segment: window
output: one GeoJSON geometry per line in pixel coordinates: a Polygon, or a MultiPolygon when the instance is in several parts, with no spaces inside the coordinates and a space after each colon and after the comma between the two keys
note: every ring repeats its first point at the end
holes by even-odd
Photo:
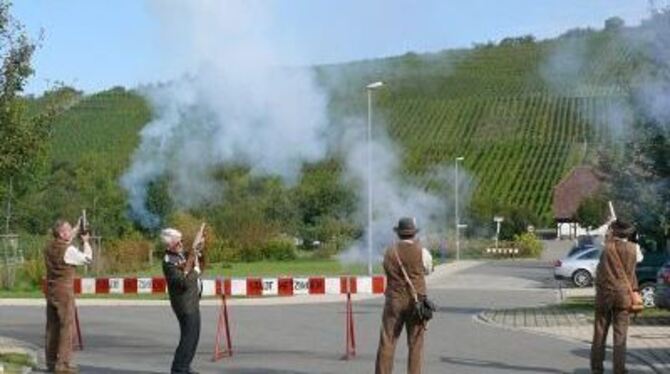
{"type": "Polygon", "coordinates": [[[580,260],[587,260],[596,259],[600,257],[601,250],[593,250],[586,253],[579,257],[580,260]]]}

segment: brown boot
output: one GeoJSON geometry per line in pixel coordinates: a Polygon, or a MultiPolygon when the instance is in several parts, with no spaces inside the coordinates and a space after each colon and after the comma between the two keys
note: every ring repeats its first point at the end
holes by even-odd
{"type": "Polygon", "coordinates": [[[69,364],[64,364],[62,365],[57,365],[56,364],[54,373],[57,374],[78,374],[79,372],[78,367],[74,366],[70,366],[69,364]]]}

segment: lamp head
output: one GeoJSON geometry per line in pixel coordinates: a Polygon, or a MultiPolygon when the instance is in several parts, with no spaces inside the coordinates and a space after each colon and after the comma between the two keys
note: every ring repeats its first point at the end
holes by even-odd
{"type": "Polygon", "coordinates": [[[381,87],[384,86],[384,82],[380,81],[376,81],[378,82],[374,82],[367,85],[366,88],[370,90],[376,89],[381,87]]]}

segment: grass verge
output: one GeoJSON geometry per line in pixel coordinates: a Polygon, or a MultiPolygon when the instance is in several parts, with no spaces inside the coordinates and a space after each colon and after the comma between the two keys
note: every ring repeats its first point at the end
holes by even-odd
{"type": "MultiPolygon", "coordinates": [[[[595,305],[595,298],[591,296],[576,296],[574,297],[569,297],[556,307],[564,311],[576,312],[585,314],[587,318],[592,319],[595,305]]],[[[646,319],[659,318],[670,318],[670,310],[666,310],[657,308],[647,308],[634,319],[642,322],[646,319]]]]}
{"type": "Polygon", "coordinates": [[[22,368],[35,368],[36,366],[31,356],[27,354],[23,353],[0,353],[0,365],[2,365],[5,373],[20,373],[22,368]]]}

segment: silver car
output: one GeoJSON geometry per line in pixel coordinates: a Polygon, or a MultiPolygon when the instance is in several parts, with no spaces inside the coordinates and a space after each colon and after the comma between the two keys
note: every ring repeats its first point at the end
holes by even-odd
{"type": "Polygon", "coordinates": [[[595,277],[596,271],[602,251],[602,247],[596,246],[583,251],[577,252],[562,259],[555,262],[554,267],[554,278],[560,280],[571,280],[574,285],[578,287],[586,287],[592,285],[595,277]]]}

